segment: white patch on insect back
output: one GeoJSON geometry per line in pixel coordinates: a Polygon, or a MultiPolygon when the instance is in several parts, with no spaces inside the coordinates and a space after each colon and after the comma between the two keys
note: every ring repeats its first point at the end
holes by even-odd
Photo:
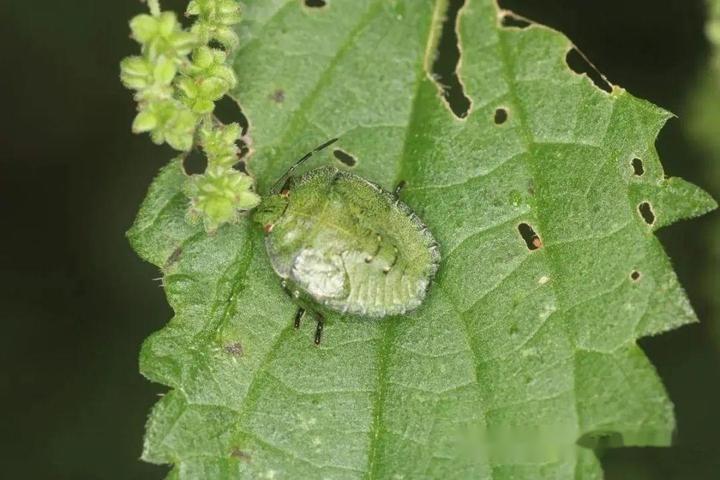
{"type": "Polygon", "coordinates": [[[343,298],[345,291],[345,273],[342,261],[339,257],[332,255],[323,255],[313,249],[304,249],[296,257],[292,267],[292,278],[316,299],[335,298],[343,298]]]}

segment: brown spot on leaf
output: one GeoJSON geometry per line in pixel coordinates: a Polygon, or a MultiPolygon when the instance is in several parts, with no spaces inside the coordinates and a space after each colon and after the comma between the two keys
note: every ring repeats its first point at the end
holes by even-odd
{"type": "Polygon", "coordinates": [[[231,452],[231,456],[235,458],[249,462],[253,459],[252,458],[250,454],[238,448],[234,448],[231,452]]]}
{"type": "Polygon", "coordinates": [[[277,103],[283,103],[285,99],[285,93],[283,89],[277,89],[270,95],[270,99],[277,103]]]}
{"type": "Polygon", "coordinates": [[[244,350],[240,342],[236,342],[225,346],[225,352],[235,357],[242,357],[244,354],[244,350]]]}
{"type": "Polygon", "coordinates": [[[173,252],[166,261],[165,268],[167,268],[171,266],[178,261],[182,253],[182,248],[178,246],[173,252]]]}

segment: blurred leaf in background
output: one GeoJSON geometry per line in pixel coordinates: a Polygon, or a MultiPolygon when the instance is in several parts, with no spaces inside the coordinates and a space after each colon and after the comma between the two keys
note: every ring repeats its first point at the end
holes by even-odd
{"type": "MultiPolygon", "coordinates": [[[[705,180],[713,191],[720,191],[720,0],[708,0],[708,18],[705,31],[712,48],[706,67],[699,73],[697,81],[690,94],[682,116],[688,120],[683,124],[689,137],[706,160],[701,164],[705,180]]],[[[720,348],[720,217],[714,214],[710,220],[702,224],[702,239],[708,260],[701,279],[701,293],[708,304],[707,321],[720,348]]]]}

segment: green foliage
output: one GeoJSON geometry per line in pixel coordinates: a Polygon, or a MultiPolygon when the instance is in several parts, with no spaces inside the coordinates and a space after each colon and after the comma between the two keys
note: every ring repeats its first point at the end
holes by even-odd
{"type": "Polygon", "coordinates": [[[205,219],[205,226],[208,231],[212,232],[220,225],[224,223],[234,223],[238,221],[238,211],[253,209],[259,202],[261,198],[250,190],[253,184],[252,179],[246,175],[229,168],[225,168],[221,166],[210,166],[204,175],[193,175],[186,183],[185,190],[192,201],[192,207],[189,213],[191,222],[196,216],[205,219]]]}
{"type": "Polygon", "coordinates": [[[234,0],[191,0],[187,9],[187,14],[191,16],[197,16],[198,20],[192,28],[192,32],[196,34],[202,43],[208,43],[213,40],[215,40],[222,44],[225,48],[231,50],[237,47],[238,42],[238,38],[232,27],[240,22],[241,18],[239,4],[234,0]]]}
{"type": "Polygon", "coordinates": [[[139,110],[132,127],[134,133],[148,132],[155,144],[166,143],[178,151],[188,152],[197,144],[204,149],[208,157],[208,168],[203,174],[190,176],[185,189],[190,199],[188,218],[202,220],[209,232],[224,223],[237,221],[241,213],[257,205],[259,199],[253,191],[254,183],[252,178],[231,168],[237,161],[238,147],[234,144],[242,137],[238,125],[224,126],[212,117],[216,102],[237,85],[235,73],[227,64],[228,53],[238,44],[237,36],[230,28],[240,21],[240,7],[234,0],[198,0],[190,2],[186,15],[198,17],[189,32],[184,30],[173,12],[162,12],[156,0],[149,3],[151,13],[138,15],[130,21],[132,36],[141,46],[141,56],[128,57],[121,62],[121,79],[126,87],[135,91],[139,110]],[[208,43],[218,41],[226,49],[211,48],[208,43]],[[222,155],[218,156],[217,148],[223,149],[222,155]]]}
{"type": "MultiPolygon", "coordinates": [[[[430,478],[599,479],[602,474],[593,446],[668,445],[674,428],[672,405],[637,340],[696,320],[654,230],[679,219],[699,215],[715,207],[713,199],[685,181],[665,178],[653,144],[669,114],[615,86],[609,95],[569,69],[563,60],[572,44],[558,32],[536,25],[523,29],[502,27],[496,4],[490,0],[468,0],[458,22],[462,56],[458,74],[473,105],[466,119],[457,119],[441,98],[429,72],[446,3],[427,0],[372,1],[334,0],[322,9],[308,9],[295,0],[246,1],[234,64],[238,82],[233,92],[250,121],[254,152],[250,166],[265,190],[303,153],[330,137],[340,136],[337,147],[357,158],[355,172],[388,188],[405,179],[404,200],[421,216],[439,241],[444,260],[429,296],[417,313],[376,321],[330,316],[320,348],[313,345],[311,321],[298,332],[291,327],[295,306],[283,292],[265,254],[262,232],[243,217],[209,235],[199,226],[186,222],[185,176],[180,159],[169,163],[154,182],[128,237],[139,254],[162,269],[164,287],[176,317],[144,343],[140,370],[150,379],[171,387],[150,415],[143,456],[146,461],[173,464],[172,478],[430,478]],[[524,222],[540,237],[532,251],[517,228],[524,222]],[[508,112],[504,124],[493,122],[498,107],[508,112]],[[632,166],[636,157],[644,166],[640,175],[632,166]],[[644,220],[641,204],[654,216],[644,220]]],[[[226,159],[228,143],[221,141],[212,155],[226,159]]],[[[337,162],[326,151],[319,162],[337,162]]]]}

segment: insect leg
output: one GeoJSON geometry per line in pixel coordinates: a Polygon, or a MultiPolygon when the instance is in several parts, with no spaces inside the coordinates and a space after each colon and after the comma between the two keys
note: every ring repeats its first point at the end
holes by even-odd
{"type": "MultiPolygon", "coordinates": [[[[294,319],[294,326],[297,330],[300,328],[302,318],[303,318],[306,311],[303,307],[298,306],[294,319]]],[[[281,285],[286,294],[295,302],[297,297],[293,293],[288,287],[286,282],[284,279],[281,283],[281,285]]]]}
{"type": "Polygon", "coordinates": [[[316,314],[316,318],[317,322],[315,336],[314,341],[315,345],[319,345],[321,341],[323,328],[324,326],[324,318],[321,314],[317,313],[316,314]]]}
{"type": "Polygon", "coordinates": [[[295,316],[294,323],[294,328],[299,329],[301,324],[301,320],[303,317],[305,313],[305,309],[301,308],[298,308],[298,309],[295,316]]]}

